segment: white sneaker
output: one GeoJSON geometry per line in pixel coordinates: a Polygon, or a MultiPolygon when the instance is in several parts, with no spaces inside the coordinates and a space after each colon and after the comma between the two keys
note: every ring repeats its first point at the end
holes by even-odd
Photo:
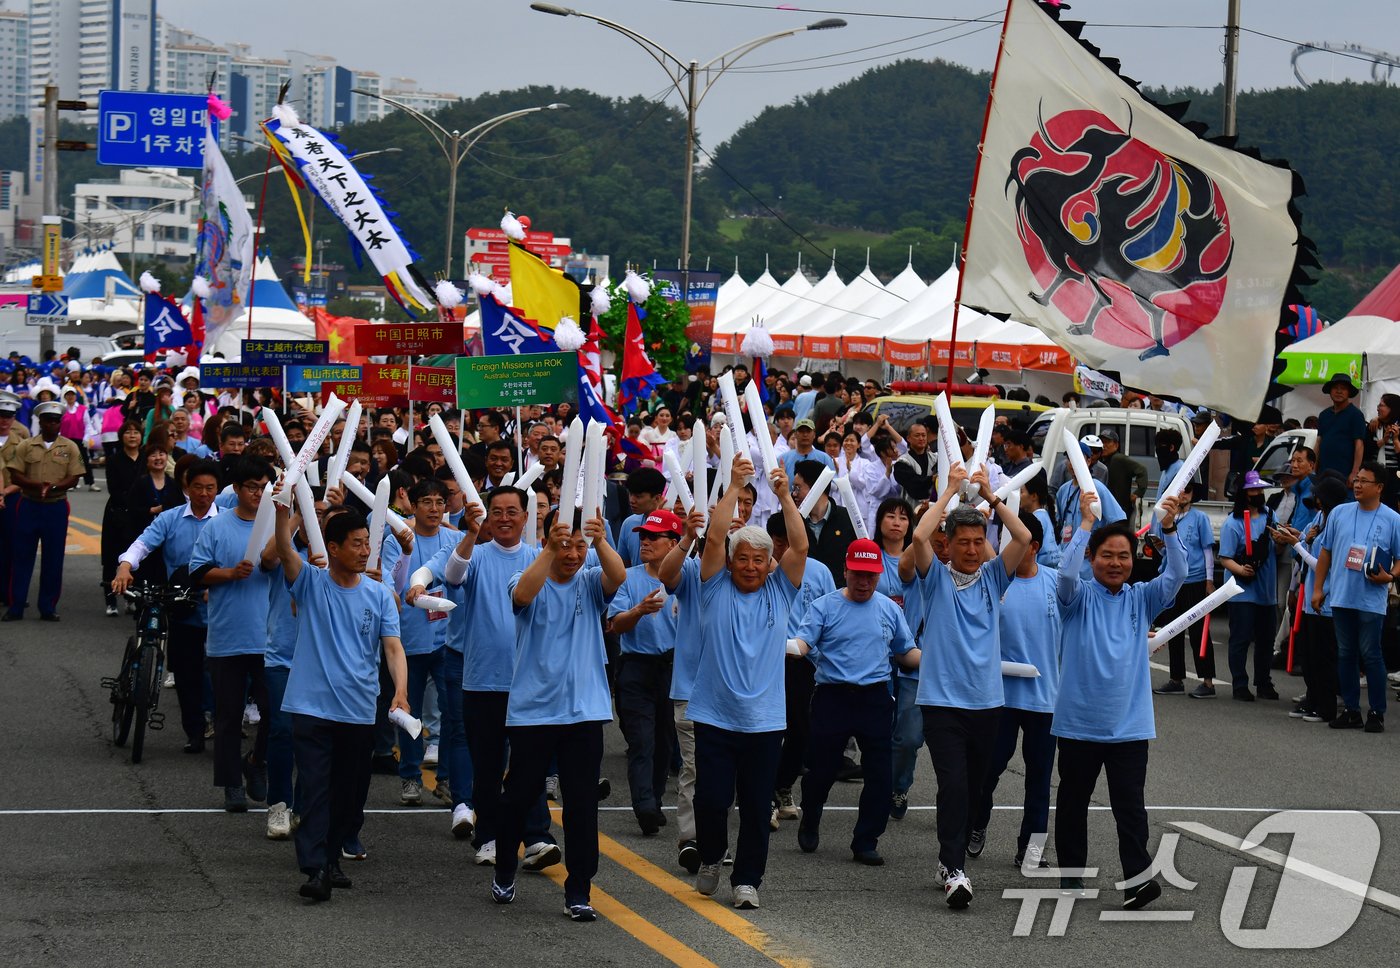
{"type": "Polygon", "coordinates": [[[480,866],[494,866],[496,861],[496,842],[493,840],[482,845],[477,851],[473,863],[480,866]]]}
{"type": "Polygon", "coordinates": [[[403,806],[417,806],[421,804],[422,800],[421,785],[418,781],[410,780],[401,780],[401,794],[400,801],[403,806]]]}
{"type": "Polygon", "coordinates": [[[704,896],[712,896],[718,889],[721,871],[721,864],[702,865],[699,869],[696,876],[696,888],[698,893],[704,896]]]}
{"type": "Polygon", "coordinates": [[[101,492],[102,488],[100,484],[94,481],[89,487],[90,491],[95,492],[101,492]]]}
{"type": "Polygon", "coordinates": [[[972,897],[972,886],[970,880],[963,870],[955,870],[947,873],[944,882],[945,901],[950,908],[957,909],[964,909],[970,904],[972,897]]]}
{"type": "Polygon", "coordinates": [[[245,707],[243,718],[243,723],[247,725],[256,725],[260,723],[260,711],[255,703],[248,703],[245,707]]]}
{"type": "Polygon", "coordinates": [[[459,804],[454,807],[451,825],[452,835],[459,840],[468,840],[474,832],[476,817],[474,810],[465,804],[459,804]]]}
{"type": "Polygon", "coordinates": [[[1394,685],[1400,685],[1400,671],[1388,673],[1388,681],[1394,685]]]}
{"type": "Polygon", "coordinates": [[[562,853],[557,844],[542,841],[528,846],[525,851],[521,866],[526,871],[540,871],[560,863],[562,859],[562,853]]]}
{"type": "Polygon", "coordinates": [[[746,910],[758,909],[760,906],[758,893],[756,888],[750,885],[735,885],[733,889],[733,899],[732,903],[734,908],[746,910]]]}
{"type": "Polygon", "coordinates": [[[175,687],[175,680],[173,672],[166,672],[163,682],[163,687],[168,689],[175,687]]]}
{"type": "Polygon", "coordinates": [[[435,742],[427,744],[422,761],[423,767],[436,767],[439,763],[439,745],[435,742]]]}
{"type": "Polygon", "coordinates": [[[776,791],[777,815],[779,819],[800,819],[800,811],[795,802],[790,788],[776,791]]]}
{"type": "Polygon", "coordinates": [[[935,874],[935,882],[940,886],[945,885],[952,872],[951,872],[939,861],[935,874]]]}
{"type": "Polygon", "coordinates": [[[268,840],[288,840],[292,835],[291,816],[288,806],[285,802],[280,802],[269,805],[267,816],[267,828],[266,835],[268,840]]]}

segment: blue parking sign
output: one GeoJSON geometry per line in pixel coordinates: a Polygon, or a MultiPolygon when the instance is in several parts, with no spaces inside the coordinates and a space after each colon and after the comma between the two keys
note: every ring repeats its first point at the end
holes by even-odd
{"type": "Polygon", "coordinates": [[[108,90],[99,93],[97,156],[98,164],[127,167],[143,166],[187,168],[201,168],[207,97],[203,95],[172,94],[108,90]]]}

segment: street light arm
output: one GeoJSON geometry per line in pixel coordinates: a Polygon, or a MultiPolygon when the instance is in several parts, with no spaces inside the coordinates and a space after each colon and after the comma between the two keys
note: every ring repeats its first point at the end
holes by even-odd
{"type": "Polygon", "coordinates": [[[644,48],[666,72],[683,99],[688,94],[681,83],[689,68],[686,62],[658,42],[631,28],[612,20],[588,13],[547,3],[532,3],[531,8],[541,12],[564,16],[575,16],[593,21],[625,36],[644,48]]]}
{"type": "Polygon", "coordinates": [[[452,139],[452,135],[440,124],[416,109],[398,100],[361,89],[352,89],[352,93],[373,98],[387,103],[408,114],[428,128],[443,151],[450,158],[447,142],[452,139]]]}
{"type": "Polygon", "coordinates": [[[498,126],[516,118],[546,110],[552,110],[569,107],[568,105],[556,103],[545,106],[537,106],[507,113],[488,120],[477,125],[460,135],[460,139],[465,142],[457,159],[458,166],[471,151],[475,144],[498,126]]]}
{"type": "Polygon", "coordinates": [[[704,75],[705,81],[697,95],[695,104],[696,108],[717,80],[741,59],[753,51],[772,42],[812,30],[830,29],[847,26],[845,21],[833,18],[812,24],[777,32],[749,40],[714,57],[695,70],[704,75]]]}

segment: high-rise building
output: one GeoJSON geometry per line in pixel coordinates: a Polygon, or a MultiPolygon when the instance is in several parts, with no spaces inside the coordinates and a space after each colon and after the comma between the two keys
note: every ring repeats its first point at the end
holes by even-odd
{"type": "Polygon", "coordinates": [[[228,49],[192,32],[175,27],[162,19],[157,59],[158,67],[156,88],[161,92],[201,94],[209,90],[211,82],[215,91],[225,91],[229,83],[231,56],[228,49]]]}
{"type": "Polygon", "coordinates": [[[0,121],[27,116],[30,105],[30,95],[28,75],[29,56],[29,18],[27,12],[0,10],[0,121]]]}
{"type": "MultiPolygon", "coordinates": [[[[290,61],[283,59],[269,59],[254,57],[247,45],[234,44],[229,46],[231,54],[230,79],[226,97],[233,111],[228,127],[231,133],[253,140],[260,140],[259,124],[271,115],[272,108],[277,102],[282,86],[292,79],[292,66],[290,61]]],[[[242,150],[246,145],[236,143],[229,146],[234,150],[242,150]]]]}
{"type": "MultiPolygon", "coordinates": [[[[428,114],[453,104],[462,99],[460,95],[422,91],[416,81],[409,78],[395,77],[390,79],[388,88],[383,91],[384,96],[389,97],[417,111],[428,114]]],[[[395,110],[393,105],[385,105],[387,111],[395,110]]]]}
{"type": "Polygon", "coordinates": [[[386,104],[374,97],[368,97],[354,92],[361,90],[377,96],[382,88],[381,76],[375,72],[350,70],[337,64],[333,58],[320,55],[314,56],[302,74],[304,96],[300,101],[293,102],[306,122],[318,128],[335,130],[349,123],[360,123],[382,119],[386,111],[386,104]]]}
{"type": "Polygon", "coordinates": [[[92,106],[82,119],[87,123],[95,122],[97,95],[103,90],[151,91],[158,88],[156,0],[29,0],[29,83],[33,105],[42,105],[45,84],[56,83],[62,98],[87,100],[92,106]]]}

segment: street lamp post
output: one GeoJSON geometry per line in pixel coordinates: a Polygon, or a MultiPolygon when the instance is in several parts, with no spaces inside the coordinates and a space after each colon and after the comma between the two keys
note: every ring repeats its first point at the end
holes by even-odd
{"type": "Polygon", "coordinates": [[[510,120],[541,111],[567,108],[568,104],[554,103],[508,112],[489,119],[463,132],[448,130],[427,115],[398,100],[361,89],[352,89],[352,93],[381,100],[408,114],[425,127],[434,138],[447,160],[450,168],[449,191],[447,210],[444,267],[444,275],[450,277],[454,240],[455,207],[459,167],[476,143],[494,128],[510,120]]]}
{"type": "Polygon", "coordinates": [[[648,52],[661,66],[684,101],[687,117],[681,251],[682,300],[688,300],[696,114],[700,103],[719,78],[747,54],[773,41],[805,32],[841,28],[847,25],[845,19],[829,18],[806,25],[754,38],[719,54],[702,64],[695,60],[685,61],[654,40],[624,25],[602,17],[546,2],[534,2],[530,8],[539,12],[566,17],[573,16],[591,20],[629,38],[648,52]]]}

